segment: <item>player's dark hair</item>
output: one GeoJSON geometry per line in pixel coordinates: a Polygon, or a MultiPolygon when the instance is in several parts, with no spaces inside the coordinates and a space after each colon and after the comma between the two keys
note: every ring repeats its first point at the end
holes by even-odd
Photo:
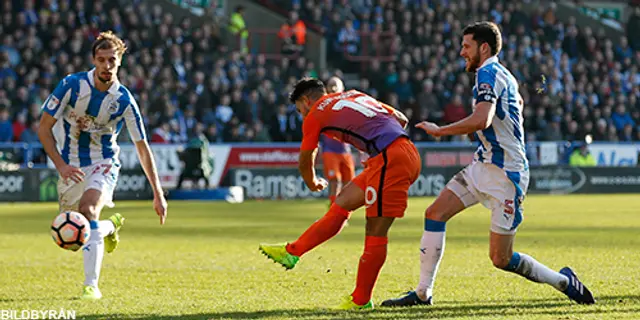
{"type": "Polygon", "coordinates": [[[499,28],[495,23],[487,21],[482,21],[467,26],[463,31],[463,35],[473,35],[473,40],[477,42],[480,46],[481,44],[486,43],[490,46],[492,55],[496,55],[501,52],[502,44],[502,37],[501,32],[499,28]]]}
{"type": "Polygon", "coordinates": [[[94,58],[98,50],[103,49],[115,49],[117,54],[121,57],[127,49],[126,45],[122,39],[121,39],[111,31],[107,31],[105,32],[101,32],[97,38],[92,45],[92,54],[94,58]]]}
{"type": "Polygon", "coordinates": [[[293,91],[289,94],[289,99],[291,103],[294,103],[301,97],[315,94],[320,95],[326,94],[325,84],[321,80],[314,78],[310,78],[306,77],[298,81],[294,87],[293,91]]]}

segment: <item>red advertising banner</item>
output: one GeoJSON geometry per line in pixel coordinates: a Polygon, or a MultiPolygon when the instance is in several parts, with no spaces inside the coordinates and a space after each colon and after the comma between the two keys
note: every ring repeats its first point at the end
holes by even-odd
{"type": "Polygon", "coordinates": [[[299,147],[237,147],[233,146],[231,149],[226,166],[227,168],[242,167],[298,167],[299,147]]]}

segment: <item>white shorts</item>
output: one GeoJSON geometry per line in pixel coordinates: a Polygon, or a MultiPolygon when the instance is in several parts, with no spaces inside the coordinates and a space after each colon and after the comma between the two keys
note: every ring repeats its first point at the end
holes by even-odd
{"type": "Polygon", "coordinates": [[[450,190],[459,198],[467,208],[480,202],[492,212],[491,225],[491,231],[499,234],[510,235],[515,234],[518,226],[523,221],[523,212],[522,203],[528,188],[529,178],[529,171],[513,172],[503,170],[492,164],[478,162],[474,162],[452,177],[446,186],[450,190]]]}
{"type": "Polygon", "coordinates": [[[113,195],[117,182],[120,167],[120,163],[112,159],[107,159],[82,168],[81,169],[85,174],[83,182],[77,183],[70,179],[66,183],[60,178],[58,182],[58,192],[60,211],[71,210],[78,211],[79,203],[82,196],[87,190],[94,189],[100,191],[102,199],[107,207],[111,208],[115,206],[113,202],[113,195]]]}

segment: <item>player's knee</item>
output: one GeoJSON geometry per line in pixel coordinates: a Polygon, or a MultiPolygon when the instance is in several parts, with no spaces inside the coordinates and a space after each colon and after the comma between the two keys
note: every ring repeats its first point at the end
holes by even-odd
{"type": "Polygon", "coordinates": [[[79,206],[79,212],[85,216],[88,220],[97,220],[99,215],[98,209],[96,205],[88,203],[81,203],[79,206]]]}
{"type": "Polygon", "coordinates": [[[492,262],[495,267],[500,269],[504,269],[508,266],[511,257],[500,253],[494,252],[490,253],[490,258],[492,262]]]}

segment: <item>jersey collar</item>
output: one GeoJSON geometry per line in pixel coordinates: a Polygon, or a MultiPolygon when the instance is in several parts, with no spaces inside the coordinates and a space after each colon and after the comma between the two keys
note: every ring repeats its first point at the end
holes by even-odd
{"type": "Polygon", "coordinates": [[[479,67],[481,68],[492,63],[499,63],[499,60],[497,56],[493,56],[489,58],[485,60],[485,62],[479,67]]]}
{"type": "MultiPolygon", "coordinates": [[[[115,79],[111,86],[107,91],[111,94],[117,95],[119,91],[120,83],[118,79],[115,79]]],[[[95,84],[94,79],[95,68],[93,68],[87,74],[89,82],[90,85],[95,88],[95,84]]]]}

